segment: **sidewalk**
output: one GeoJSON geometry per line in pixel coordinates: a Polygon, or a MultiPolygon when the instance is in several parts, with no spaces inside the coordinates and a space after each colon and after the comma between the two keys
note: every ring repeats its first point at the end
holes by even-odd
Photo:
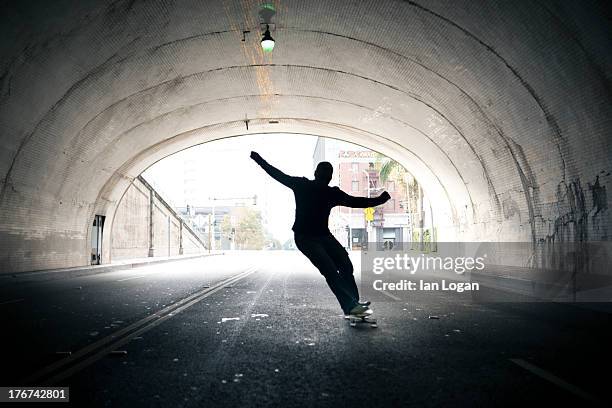
{"type": "Polygon", "coordinates": [[[85,266],[24,272],[0,274],[0,285],[15,283],[20,283],[49,280],[70,278],[98,274],[120,270],[124,270],[169,262],[194,259],[208,256],[223,255],[225,252],[216,252],[166,257],[157,257],[137,258],[118,261],[110,264],[85,266]]]}

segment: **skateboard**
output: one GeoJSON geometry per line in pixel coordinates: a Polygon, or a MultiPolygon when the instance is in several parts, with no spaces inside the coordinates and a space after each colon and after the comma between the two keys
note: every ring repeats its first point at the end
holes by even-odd
{"type": "Polygon", "coordinates": [[[376,328],[378,327],[377,322],[375,318],[371,317],[371,315],[366,315],[360,316],[350,315],[348,318],[351,327],[355,327],[358,325],[356,324],[364,323],[369,324],[371,328],[376,328]]]}

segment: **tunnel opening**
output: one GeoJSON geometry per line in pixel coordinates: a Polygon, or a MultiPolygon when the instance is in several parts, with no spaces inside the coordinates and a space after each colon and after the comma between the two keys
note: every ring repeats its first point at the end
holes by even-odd
{"type": "Polygon", "coordinates": [[[331,186],[338,186],[350,194],[366,197],[378,195],[387,189],[392,196],[389,203],[378,209],[357,210],[334,208],[330,217],[330,230],[348,251],[362,249],[367,242],[379,242],[389,249],[404,242],[417,241],[428,246],[439,238],[435,221],[442,223],[417,179],[398,162],[378,152],[340,140],[311,135],[274,133],[231,137],[187,148],[157,161],[136,178],[124,193],[112,217],[113,223],[109,249],[111,261],[133,257],[173,255],[226,250],[296,249],[289,231],[293,222],[294,204],[290,191],[254,168],[248,156],[251,148],[270,153],[272,162],[280,162],[279,167],[288,173],[311,178],[318,161],[329,161],[335,166],[331,186]],[[160,247],[169,249],[160,252],[160,247]]]}

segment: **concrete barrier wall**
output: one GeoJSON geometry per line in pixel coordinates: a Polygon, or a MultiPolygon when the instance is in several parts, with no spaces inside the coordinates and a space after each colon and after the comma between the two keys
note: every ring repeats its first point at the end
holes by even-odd
{"type": "Polygon", "coordinates": [[[140,182],[137,179],[128,189],[120,203],[116,213],[111,236],[111,255],[113,259],[119,259],[147,257],[149,248],[149,190],[140,182]]]}
{"type": "Polygon", "coordinates": [[[143,178],[138,177],[127,190],[118,207],[112,227],[111,236],[111,260],[115,260],[153,256],[160,257],[199,253],[205,250],[205,245],[171,208],[143,178]],[[153,230],[151,235],[151,225],[153,230]]]}

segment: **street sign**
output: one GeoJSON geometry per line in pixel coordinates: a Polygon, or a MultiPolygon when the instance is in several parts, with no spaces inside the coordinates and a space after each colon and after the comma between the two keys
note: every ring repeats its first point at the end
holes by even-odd
{"type": "Polygon", "coordinates": [[[365,208],[364,211],[366,221],[373,221],[374,219],[374,217],[375,209],[371,207],[367,207],[369,208],[365,208]]]}

